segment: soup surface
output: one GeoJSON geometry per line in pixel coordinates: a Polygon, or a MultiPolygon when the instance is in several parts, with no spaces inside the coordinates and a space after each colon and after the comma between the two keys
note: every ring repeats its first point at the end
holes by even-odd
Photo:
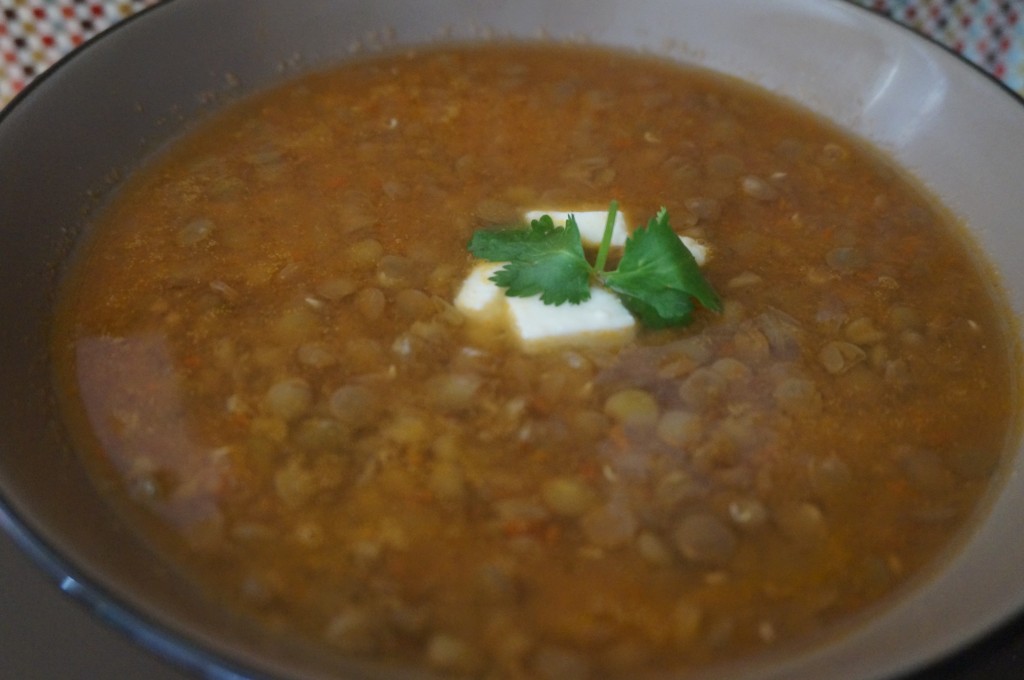
{"type": "Polygon", "coordinates": [[[852,620],[938,558],[977,509],[1006,447],[1015,400],[1008,336],[987,277],[944,212],[890,164],[838,130],[753,88],[657,60],[592,48],[495,45],[438,48],[365,60],[261,94],[204,123],[130,180],[95,225],[69,279],[55,338],[59,374],[87,461],[119,507],[209,596],[274,628],[322,641],[343,653],[458,675],[503,678],[635,677],[641,671],[695,668],[810,639],[852,620]],[[526,353],[503,330],[476,327],[452,303],[474,262],[466,246],[475,229],[521,224],[523,211],[602,209],[614,198],[635,227],[666,206],[675,230],[709,246],[705,274],[725,303],[720,315],[699,308],[690,327],[641,332],[620,347],[571,346],[526,353]]]}

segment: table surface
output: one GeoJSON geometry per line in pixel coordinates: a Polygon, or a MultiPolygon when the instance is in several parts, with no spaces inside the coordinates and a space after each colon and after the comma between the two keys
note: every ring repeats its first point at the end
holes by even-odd
{"type": "MultiPolygon", "coordinates": [[[[0,531],[0,680],[101,680],[110,679],[183,680],[189,676],[140,649],[92,615],[84,606],[66,597],[0,531]]],[[[0,0],[0,108],[59,58],[99,32],[147,6],[155,0],[0,0]]],[[[962,55],[1024,96],[1024,0],[855,0],[902,23],[962,55]]],[[[904,680],[1018,680],[1024,677],[1024,616],[963,652],[904,680]]]]}

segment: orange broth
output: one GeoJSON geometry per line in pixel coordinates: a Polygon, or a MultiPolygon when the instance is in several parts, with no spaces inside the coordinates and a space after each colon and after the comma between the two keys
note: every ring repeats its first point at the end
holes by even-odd
{"type": "Polygon", "coordinates": [[[1006,448],[1014,405],[1009,339],[990,279],[956,225],[917,185],[864,144],[807,113],[747,85],[654,59],[594,48],[497,45],[427,49],[359,61],[255,96],[200,125],[129,180],[95,224],[68,280],[55,338],[60,380],[82,427],[83,456],[131,521],[209,597],[273,628],[321,641],[342,653],[458,675],[494,678],[636,677],[642,671],[696,668],[811,638],[853,619],[933,563],[974,516],[1006,448]],[[475,229],[522,223],[522,211],[538,207],[601,208],[616,198],[635,227],[665,205],[676,230],[708,244],[712,256],[703,271],[725,301],[723,314],[700,310],[689,328],[644,332],[622,348],[571,347],[526,355],[503,331],[479,332],[451,304],[473,262],[465,247],[475,229]]]}

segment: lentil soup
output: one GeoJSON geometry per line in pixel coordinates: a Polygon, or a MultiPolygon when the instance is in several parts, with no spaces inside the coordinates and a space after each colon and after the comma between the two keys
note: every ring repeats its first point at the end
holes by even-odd
{"type": "Polygon", "coordinates": [[[647,57],[582,47],[492,45],[435,48],[360,61],[262,93],[203,123],[130,179],[96,222],[67,280],[54,342],[60,383],[88,466],[133,523],[208,596],[272,628],[320,641],[344,653],[454,675],[511,678],[633,677],[644,671],[693,669],[808,640],[850,621],[933,564],[975,514],[1000,464],[1017,406],[1009,336],[989,278],[952,220],[917,186],[872,150],[811,115],[750,86],[647,57]],[[688,328],[640,332],[620,346],[572,346],[524,353],[504,329],[473,325],[452,303],[473,264],[466,244],[476,229],[521,223],[526,209],[599,209],[618,199],[632,228],[665,206],[677,231],[709,247],[704,272],[725,303],[720,315],[699,308],[688,328]]]}

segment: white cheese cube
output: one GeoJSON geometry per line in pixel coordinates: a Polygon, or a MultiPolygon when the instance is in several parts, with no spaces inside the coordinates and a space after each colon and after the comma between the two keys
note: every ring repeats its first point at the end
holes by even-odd
{"type": "MultiPolygon", "coordinates": [[[[608,211],[574,211],[530,210],[524,216],[528,223],[546,214],[550,216],[556,226],[563,226],[570,215],[574,215],[579,229],[582,242],[586,246],[599,247],[603,237],[608,215],[608,211]]],[[[613,226],[611,245],[621,247],[625,245],[627,234],[626,218],[620,210],[616,214],[613,226]]]]}
{"type": "Polygon", "coordinates": [[[524,350],[529,353],[562,346],[603,345],[623,344],[635,337],[635,320],[614,294],[602,288],[591,288],[591,298],[580,304],[545,305],[538,296],[524,298],[516,297],[507,298],[510,323],[524,350]]]}
{"type": "Polygon", "coordinates": [[[526,352],[536,352],[564,346],[586,346],[623,344],[635,336],[635,320],[614,294],[602,288],[591,288],[591,298],[580,304],[545,305],[538,296],[528,297],[508,297],[503,290],[489,279],[504,263],[481,262],[475,266],[464,281],[455,299],[455,306],[473,323],[481,327],[506,328],[526,352]]]}
{"type": "Polygon", "coordinates": [[[481,262],[476,264],[464,281],[455,299],[454,303],[457,309],[470,318],[483,321],[497,320],[506,314],[506,298],[504,290],[489,280],[494,273],[503,267],[505,263],[481,262]]]}
{"type": "Polygon", "coordinates": [[[681,241],[686,246],[693,256],[698,266],[704,266],[708,258],[708,248],[700,242],[688,236],[680,236],[681,241]]]}
{"type": "MultiPolygon", "coordinates": [[[[581,304],[544,305],[539,295],[527,298],[506,296],[506,291],[489,280],[505,263],[481,262],[475,265],[463,283],[455,299],[455,306],[480,329],[488,328],[505,332],[516,338],[524,351],[535,352],[566,346],[607,345],[622,344],[634,339],[636,331],[636,321],[616,295],[600,287],[591,287],[591,299],[581,304]]],[[[575,216],[584,245],[599,246],[603,236],[607,215],[607,211],[566,211],[532,210],[524,214],[528,222],[549,214],[556,226],[563,226],[570,213],[575,216]]],[[[679,236],[693,255],[698,265],[703,266],[707,262],[709,251],[706,245],[688,236],[679,236]]],[[[614,222],[611,246],[624,247],[627,238],[626,217],[619,211],[614,222]]]]}

